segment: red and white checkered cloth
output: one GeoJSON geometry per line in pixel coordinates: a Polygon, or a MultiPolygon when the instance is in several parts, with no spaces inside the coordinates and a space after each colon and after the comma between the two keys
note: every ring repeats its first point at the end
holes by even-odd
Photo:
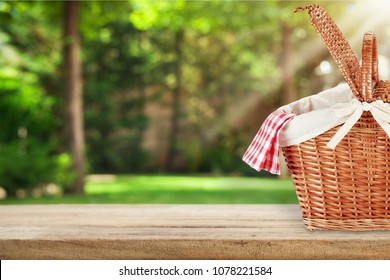
{"type": "Polygon", "coordinates": [[[279,133],[287,123],[290,120],[296,115],[292,114],[287,114],[279,110],[277,110],[269,115],[264,122],[249,146],[242,159],[250,166],[256,170],[259,171],[263,169],[275,174],[280,175],[279,150],[279,133]]]}

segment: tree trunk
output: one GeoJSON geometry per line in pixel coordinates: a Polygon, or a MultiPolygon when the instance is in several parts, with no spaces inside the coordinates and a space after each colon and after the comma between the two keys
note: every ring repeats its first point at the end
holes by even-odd
{"type": "Polygon", "coordinates": [[[78,23],[79,1],[65,1],[64,28],[64,75],[65,97],[65,123],[66,143],[68,151],[71,155],[72,159],[72,164],[71,169],[75,176],[75,179],[68,188],[67,191],[71,193],[76,193],[80,194],[84,192],[84,177],[85,173],[84,166],[84,135],[83,112],[83,84],[81,71],[80,50],[80,41],[78,27],[78,23]]]}
{"type": "Polygon", "coordinates": [[[294,68],[292,52],[292,48],[290,40],[291,40],[291,27],[286,22],[282,22],[281,28],[282,30],[282,59],[281,63],[283,78],[283,96],[282,100],[284,105],[292,102],[297,99],[296,89],[294,85],[294,68]]]}
{"type": "Polygon", "coordinates": [[[176,85],[172,91],[172,107],[171,124],[168,143],[168,150],[166,166],[166,171],[170,172],[174,170],[174,162],[176,158],[177,154],[177,140],[179,131],[180,111],[181,84],[181,76],[182,50],[181,50],[183,38],[183,30],[178,30],[175,35],[175,39],[174,48],[176,56],[176,60],[174,68],[176,80],[176,85]]]}
{"type": "MultiPolygon", "coordinates": [[[[141,71],[138,72],[139,90],[138,103],[137,112],[138,118],[143,120],[141,126],[140,124],[138,128],[137,137],[138,149],[141,151],[145,132],[147,127],[145,121],[145,112],[147,99],[145,85],[144,77],[144,73],[141,71]]],[[[139,49],[142,49],[142,45],[143,35],[141,32],[138,35],[138,45],[139,49]]]]}
{"type": "MultiPolygon", "coordinates": [[[[282,86],[282,90],[283,94],[282,99],[283,105],[288,104],[292,102],[297,100],[297,96],[296,89],[294,83],[294,77],[295,71],[293,61],[292,47],[290,42],[291,38],[291,27],[286,22],[282,22],[281,26],[282,38],[282,55],[281,59],[282,77],[283,81],[282,86]]],[[[283,155],[280,152],[281,172],[281,177],[284,178],[288,177],[288,172],[283,155]]]]}

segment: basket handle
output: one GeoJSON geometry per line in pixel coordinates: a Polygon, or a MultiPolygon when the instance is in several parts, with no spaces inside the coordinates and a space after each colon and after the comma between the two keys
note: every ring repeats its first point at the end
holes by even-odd
{"type": "Polygon", "coordinates": [[[360,66],[358,60],[351,47],[338,27],[324,9],[314,3],[305,7],[299,7],[293,11],[296,12],[307,10],[310,17],[310,21],[327,47],[343,75],[353,94],[359,99],[361,99],[360,89],[361,85],[359,81],[360,66]]]}
{"type": "Polygon", "coordinates": [[[362,65],[360,74],[361,88],[361,95],[362,101],[371,102],[372,100],[372,93],[378,81],[378,55],[377,51],[376,38],[374,32],[366,32],[363,39],[362,56],[362,65]]]}

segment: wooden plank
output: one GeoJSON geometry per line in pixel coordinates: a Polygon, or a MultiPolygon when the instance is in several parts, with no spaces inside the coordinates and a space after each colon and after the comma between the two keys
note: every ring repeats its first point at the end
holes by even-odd
{"type": "Polygon", "coordinates": [[[25,206],[0,206],[0,259],[390,259],[390,233],[386,231],[361,232],[321,231],[309,231],[304,228],[298,205],[50,205],[29,205],[25,206]]]}

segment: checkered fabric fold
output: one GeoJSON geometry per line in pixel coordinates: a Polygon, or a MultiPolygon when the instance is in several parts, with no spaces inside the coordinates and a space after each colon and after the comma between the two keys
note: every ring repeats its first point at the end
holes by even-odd
{"type": "Polygon", "coordinates": [[[290,120],[296,115],[292,114],[287,114],[279,110],[277,110],[270,114],[266,119],[249,146],[242,159],[246,163],[257,171],[266,170],[271,173],[280,175],[279,148],[279,133],[287,123],[290,120]]]}

